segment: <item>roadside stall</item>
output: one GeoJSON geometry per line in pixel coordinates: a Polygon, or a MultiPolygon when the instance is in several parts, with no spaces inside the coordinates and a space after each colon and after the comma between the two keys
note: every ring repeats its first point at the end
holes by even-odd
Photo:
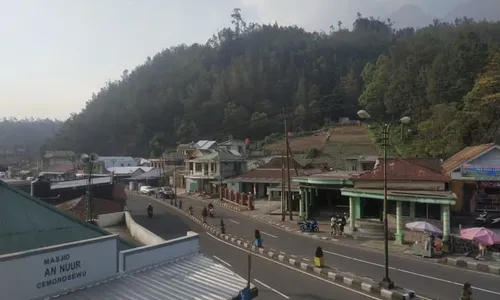
{"type": "Polygon", "coordinates": [[[441,229],[430,223],[423,221],[418,221],[416,222],[406,223],[406,228],[412,231],[428,233],[427,237],[419,242],[418,240],[412,245],[411,250],[412,254],[421,256],[424,258],[432,258],[436,253],[435,236],[441,237],[443,233],[441,229]]]}

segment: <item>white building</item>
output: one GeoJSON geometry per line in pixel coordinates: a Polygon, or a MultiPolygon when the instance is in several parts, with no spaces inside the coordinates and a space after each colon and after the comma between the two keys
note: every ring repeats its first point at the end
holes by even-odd
{"type": "Polygon", "coordinates": [[[230,270],[199,253],[199,235],[189,231],[187,236],[178,238],[154,245],[122,250],[118,248],[119,240],[117,235],[111,235],[0,256],[0,288],[2,299],[17,300],[42,299],[105,299],[109,300],[122,299],[155,299],[184,300],[201,298],[208,299],[233,299],[246,287],[247,281],[230,270]],[[11,275],[24,273],[22,277],[11,275]]]}
{"type": "Polygon", "coordinates": [[[137,160],[132,157],[128,156],[102,156],[104,157],[99,157],[98,161],[99,161],[103,162],[106,169],[116,167],[134,167],[138,166],[138,164],[137,160]]]}

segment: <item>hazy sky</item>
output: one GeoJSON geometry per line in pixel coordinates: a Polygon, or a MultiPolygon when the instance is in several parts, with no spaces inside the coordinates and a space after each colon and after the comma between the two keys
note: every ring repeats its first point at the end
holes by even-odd
{"type": "MultiPolygon", "coordinates": [[[[1,105],[0,117],[46,117],[64,119],[71,113],[80,111],[93,92],[97,92],[107,80],[118,78],[124,69],[132,69],[143,62],[147,56],[152,56],[164,48],[182,43],[204,42],[219,29],[230,24],[230,13],[233,8],[240,7],[246,21],[270,23],[276,21],[283,25],[296,24],[310,30],[327,30],[328,26],[341,20],[351,25],[358,10],[365,15],[383,15],[407,2],[422,3],[430,0],[213,0],[0,0],[0,101],[1,105]]],[[[463,0],[438,0],[438,2],[458,2],[463,0]]]]}

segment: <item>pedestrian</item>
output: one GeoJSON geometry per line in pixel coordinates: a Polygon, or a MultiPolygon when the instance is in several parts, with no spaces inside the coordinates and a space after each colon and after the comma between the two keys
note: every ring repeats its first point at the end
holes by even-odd
{"type": "Polygon", "coordinates": [[[330,220],[331,232],[331,236],[334,236],[335,232],[336,234],[335,229],[336,219],[334,215],[333,214],[330,220]]]}
{"type": "Polygon", "coordinates": [[[469,282],[465,282],[463,286],[462,294],[460,300],[473,300],[472,294],[472,290],[471,285],[469,282]]]}
{"type": "Polygon", "coordinates": [[[337,214],[336,217],[335,225],[336,229],[336,235],[341,235],[341,222],[342,222],[341,218],[339,214],[337,214]]]}
{"type": "Polygon", "coordinates": [[[341,216],[340,229],[340,234],[343,235],[344,233],[344,229],[347,223],[347,214],[345,213],[341,216]]]}
{"type": "Polygon", "coordinates": [[[208,216],[208,212],[206,207],[204,207],[202,211],[202,217],[203,223],[206,223],[206,217],[208,216]]]}

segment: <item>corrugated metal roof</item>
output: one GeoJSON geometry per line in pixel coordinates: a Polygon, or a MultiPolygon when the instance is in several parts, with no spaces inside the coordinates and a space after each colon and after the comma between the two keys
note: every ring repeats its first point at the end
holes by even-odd
{"type": "Polygon", "coordinates": [[[56,208],[21,191],[0,181],[0,255],[10,253],[29,250],[54,245],[103,236],[110,234],[105,231],[92,225],[77,220],[67,214],[60,212],[56,208]]]}
{"type": "Polygon", "coordinates": [[[495,146],[492,142],[491,144],[483,144],[475,146],[470,146],[465,148],[448,159],[442,164],[443,171],[447,174],[451,172],[465,163],[476,156],[490,149],[495,146]]]}
{"type": "Polygon", "coordinates": [[[211,300],[230,299],[237,296],[240,291],[246,286],[246,280],[220,264],[200,254],[197,254],[141,271],[122,276],[79,290],[62,295],[53,297],[52,299],[64,300],[68,299],[75,300],[82,299],[91,300],[96,299],[119,300],[152,299],[161,300],[176,300],[199,299],[211,300]]]}
{"type": "Polygon", "coordinates": [[[218,150],[220,151],[215,151],[211,153],[198,157],[192,159],[192,161],[246,161],[244,160],[246,159],[241,156],[235,155],[225,150],[218,150]]]}
{"type": "MultiPolygon", "coordinates": [[[[422,181],[443,182],[447,182],[448,178],[443,175],[437,170],[432,170],[421,165],[415,164],[411,160],[401,159],[388,159],[386,164],[387,168],[387,179],[391,181],[422,181]]],[[[379,181],[383,180],[384,174],[384,166],[383,159],[379,159],[373,170],[363,173],[356,177],[351,178],[355,181],[362,181],[369,180],[379,181]]]]}
{"type": "MultiPolygon", "coordinates": [[[[73,188],[77,187],[86,186],[88,182],[88,179],[79,179],[77,180],[72,180],[56,182],[52,182],[51,185],[51,190],[58,189],[73,188]]],[[[112,180],[111,176],[108,176],[104,177],[93,177],[91,181],[92,185],[103,184],[109,184],[113,181],[112,180]]]]}
{"type": "Polygon", "coordinates": [[[144,172],[148,172],[155,168],[154,167],[134,166],[129,166],[131,167],[126,166],[122,167],[121,166],[119,167],[113,167],[107,168],[108,171],[117,175],[124,175],[131,174],[135,172],[139,169],[140,169],[144,172]]]}

